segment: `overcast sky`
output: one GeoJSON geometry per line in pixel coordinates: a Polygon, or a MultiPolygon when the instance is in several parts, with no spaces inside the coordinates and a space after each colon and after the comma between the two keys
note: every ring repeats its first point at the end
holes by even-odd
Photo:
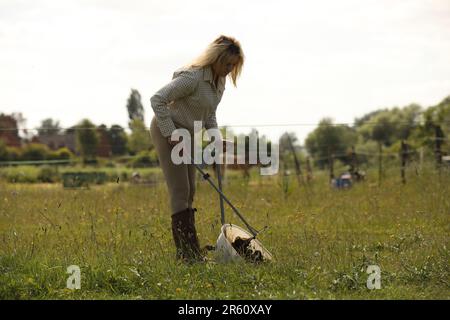
{"type": "MultiPolygon", "coordinates": [[[[418,103],[424,106],[434,105],[450,94],[450,0],[420,0],[260,1],[229,1],[51,0],[0,0],[0,113],[22,112],[29,128],[36,128],[45,117],[58,119],[63,127],[70,127],[85,117],[97,124],[118,124],[127,127],[126,101],[132,87],[140,91],[148,127],[153,116],[149,98],[171,79],[173,71],[190,61],[220,34],[235,36],[241,43],[247,58],[237,90],[228,82],[217,116],[219,125],[235,125],[260,124],[273,125],[298,123],[306,125],[295,127],[269,126],[258,129],[273,139],[286,130],[296,131],[302,141],[322,117],[330,116],[337,122],[349,122],[374,109],[418,103]]],[[[236,132],[249,131],[244,127],[235,127],[236,132]]]]}

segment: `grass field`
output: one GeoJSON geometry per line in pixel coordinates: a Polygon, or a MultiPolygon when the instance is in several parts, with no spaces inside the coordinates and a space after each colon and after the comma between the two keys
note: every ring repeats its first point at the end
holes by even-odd
{"type": "MultiPolygon", "coordinates": [[[[327,186],[324,173],[307,189],[298,186],[294,177],[285,180],[280,176],[254,178],[248,183],[240,179],[228,179],[224,191],[252,225],[261,228],[266,225],[271,226],[259,238],[275,257],[275,262],[258,265],[246,263],[236,265],[204,264],[189,265],[177,264],[174,259],[175,252],[170,230],[167,193],[164,184],[152,187],[118,183],[92,187],[88,190],[64,190],[60,184],[0,184],[0,299],[380,299],[450,299],[449,257],[450,203],[450,174],[443,172],[439,178],[432,169],[424,170],[419,175],[409,174],[407,184],[402,186],[397,170],[378,187],[375,175],[369,175],[369,180],[348,190],[333,190],[327,186]],[[77,264],[81,269],[81,290],[66,289],[66,268],[77,264]],[[378,265],[381,270],[381,290],[369,290],[366,286],[368,265],[378,265]]],[[[196,197],[197,227],[202,245],[216,242],[220,227],[219,199],[206,182],[199,181],[196,197]]],[[[230,209],[226,209],[227,221],[241,225],[230,209]]]]}

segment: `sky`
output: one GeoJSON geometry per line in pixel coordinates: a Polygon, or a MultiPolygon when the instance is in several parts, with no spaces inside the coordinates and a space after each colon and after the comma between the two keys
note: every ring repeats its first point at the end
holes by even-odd
{"type": "Polygon", "coordinates": [[[25,127],[32,129],[38,127],[43,119],[50,117],[59,121],[62,127],[70,127],[86,117],[96,124],[129,126],[126,102],[132,88],[140,92],[145,110],[145,120],[148,127],[153,116],[149,97],[171,80],[174,71],[192,60],[204,50],[208,44],[221,34],[232,36],[240,41],[246,57],[242,75],[236,89],[229,81],[217,112],[219,126],[228,125],[237,133],[250,132],[249,124],[271,139],[277,139],[284,131],[295,131],[301,143],[323,117],[332,117],[336,123],[352,123],[354,119],[374,110],[417,103],[425,107],[437,104],[450,93],[450,0],[349,0],[279,1],[246,0],[210,1],[78,0],[0,0],[0,113],[21,112],[26,119],[25,127]]]}

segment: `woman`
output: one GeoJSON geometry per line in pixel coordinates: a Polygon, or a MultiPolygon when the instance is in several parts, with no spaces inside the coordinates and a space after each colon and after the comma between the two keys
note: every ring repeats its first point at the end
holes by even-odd
{"type": "Polygon", "coordinates": [[[171,140],[171,134],[177,128],[185,128],[190,132],[193,143],[194,127],[194,121],[202,121],[203,126],[207,129],[217,128],[216,113],[217,106],[221,100],[225,85],[227,74],[235,86],[237,79],[240,75],[244,61],[244,55],[239,42],[233,38],[222,35],[212,42],[200,56],[189,65],[175,71],[172,81],[162,88],[150,98],[155,115],[150,126],[151,134],[159,159],[169,192],[172,215],[172,233],[177,251],[176,258],[185,261],[203,261],[196,230],[193,204],[195,189],[195,167],[191,164],[174,164],[171,159],[171,149],[177,142],[171,140]]]}

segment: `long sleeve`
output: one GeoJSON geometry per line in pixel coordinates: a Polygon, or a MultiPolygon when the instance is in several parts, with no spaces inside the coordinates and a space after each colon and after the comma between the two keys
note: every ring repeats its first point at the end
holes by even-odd
{"type": "Polygon", "coordinates": [[[154,94],[150,99],[152,108],[154,111],[158,127],[164,137],[169,137],[176,128],[170,115],[168,104],[171,102],[182,98],[188,96],[193,93],[197,86],[198,80],[195,74],[192,71],[186,70],[179,72],[175,72],[173,80],[154,94]]]}
{"type": "Polygon", "coordinates": [[[216,118],[216,114],[215,112],[211,114],[205,122],[205,128],[208,129],[214,128],[218,128],[217,120],[216,118]]]}
{"type": "Polygon", "coordinates": [[[220,137],[222,141],[223,139],[220,129],[218,127],[216,116],[216,114],[215,112],[211,114],[205,122],[205,129],[207,129],[216,131],[220,137]]]}

